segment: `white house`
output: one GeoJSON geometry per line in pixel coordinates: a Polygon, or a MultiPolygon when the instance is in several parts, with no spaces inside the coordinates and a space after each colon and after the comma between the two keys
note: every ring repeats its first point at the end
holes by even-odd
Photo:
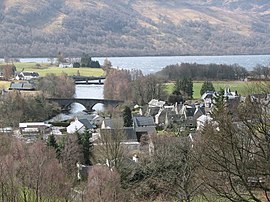
{"type": "Polygon", "coordinates": [[[36,72],[19,72],[21,73],[17,74],[15,78],[17,79],[15,80],[30,80],[32,79],[40,77],[38,76],[40,75],[36,72]]]}
{"type": "Polygon", "coordinates": [[[85,119],[80,119],[76,118],[75,121],[71,122],[69,126],[67,128],[67,133],[72,134],[77,132],[81,134],[85,132],[87,129],[87,131],[91,130],[95,128],[90,122],[89,120],[85,119]]]}
{"type": "Polygon", "coordinates": [[[59,66],[61,68],[73,68],[73,64],[71,63],[60,63],[59,66]]]}

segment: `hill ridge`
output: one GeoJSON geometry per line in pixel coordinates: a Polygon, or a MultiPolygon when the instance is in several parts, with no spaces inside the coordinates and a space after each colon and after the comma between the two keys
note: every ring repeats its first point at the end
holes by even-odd
{"type": "Polygon", "coordinates": [[[270,41],[269,37],[270,25],[270,4],[265,0],[258,1],[254,0],[191,0],[187,1],[161,0],[148,1],[138,0],[119,0],[115,1],[105,0],[55,0],[5,0],[0,3],[0,57],[26,57],[55,56],[60,50],[67,56],[80,56],[84,51],[94,56],[127,56],[150,55],[202,55],[241,54],[270,54],[270,41]]]}

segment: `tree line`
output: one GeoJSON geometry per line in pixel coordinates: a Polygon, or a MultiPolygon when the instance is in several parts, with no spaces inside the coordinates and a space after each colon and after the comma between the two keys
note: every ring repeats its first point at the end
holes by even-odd
{"type": "Polygon", "coordinates": [[[194,80],[237,80],[246,78],[249,75],[247,70],[245,68],[238,65],[213,64],[207,64],[187,63],[180,63],[182,64],[170,65],[168,66],[163,69],[159,72],[155,73],[159,76],[168,80],[175,80],[175,81],[180,78],[191,78],[194,80]]]}

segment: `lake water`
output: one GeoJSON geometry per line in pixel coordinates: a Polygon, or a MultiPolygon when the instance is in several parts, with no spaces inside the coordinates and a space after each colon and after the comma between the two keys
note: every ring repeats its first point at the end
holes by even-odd
{"type": "MultiPolygon", "coordinates": [[[[227,56],[164,56],[142,57],[108,57],[114,67],[117,67],[127,69],[141,69],[144,74],[154,73],[160,70],[168,65],[180,63],[192,63],[207,64],[211,63],[222,64],[229,64],[227,65],[237,64],[244,67],[248,70],[252,70],[257,64],[266,66],[270,64],[270,55],[234,55],[230,56],[226,55],[227,56]]],[[[48,58],[23,58],[19,60],[22,62],[31,62],[46,63],[48,62],[48,58]]],[[[98,60],[102,65],[106,57],[94,57],[93,60],[98,60]]]]}

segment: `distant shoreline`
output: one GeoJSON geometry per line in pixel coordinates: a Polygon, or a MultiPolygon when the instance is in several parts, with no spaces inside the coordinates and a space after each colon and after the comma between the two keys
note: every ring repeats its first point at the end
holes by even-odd
{"type": "MultiPolygon", "coordinates": [[[[196,54],[192,54],[174,55],[169,55],[171,54],[165,55],[167,54],[161,55],[141,55],[131,56],[127,55],[123,56],[119,55],[120,56],[107,56],[101,55],[96,56],[94,55],[90,57],[94,58],[116,58],[121,57],[126,58],[147,57],[187,57],[185,56],[197,57],[195,56],[201,57],[205,56],[208,57],[212,57],[219,56],[217,57],[226,56],[249,56],[247,55],[254,56],[260,56],[270,55],[270,53],[259,53],[257,54],[214,54],[200,54],[202,55],[196,54]]],[[[14,56],[16,57],[10,57],[13,58],[23,59],[34,58],[32,59],[39,58],[58,58],[55,56],[28,56],[24,57],[18,56],[14,56]]],[[[68,56],[67,59],[68,57],[73,58],[79,58],[82,56],[80,55],[78,56],[68,56]]],[[[1,56],[0,59],[4,59],[5,58],[1,56]]]]}

